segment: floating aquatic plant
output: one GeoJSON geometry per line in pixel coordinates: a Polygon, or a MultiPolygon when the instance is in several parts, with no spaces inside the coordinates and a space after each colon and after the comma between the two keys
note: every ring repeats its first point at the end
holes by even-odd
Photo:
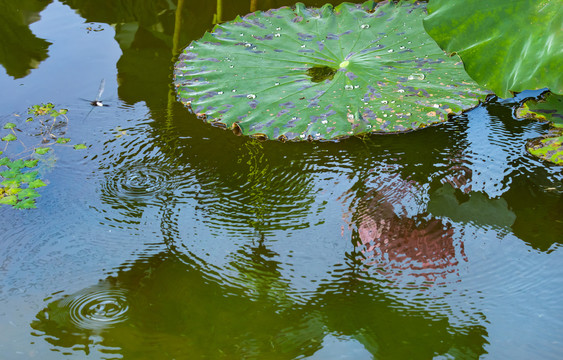
{"type": "Polygon", "coordinates": [[[531,118],[543,121],[549,122],[551,127],[548,134],[540,138],[529,141],[527,145],[527,149],[531,154],[544,160],[549,161],[558,165],[563,165],[563,95],[557,95],[552,93],[548,93],[543,100],[539,100],[531,99],[524,102],[515,112],[517,117],[522,118],[531,118]]]}
{"type": "Polygon", "coordinates": [[[293,8],[288,7],[253,13],[214,27],[213,31],[193,42],[182,52],[175,66],[175,82],[179,99],[199,117],[210,123],[232,129],[236,132],[261,138],[288,140],[314,139],[323,140],[374,132],[401,132],[418,129],[448,119],[449,115],[472,108],[485,98],[486,93],[465,72],[459,56],[447,56],[425,32],[421,20],[426,16],[425,4],[414,1],[404,1],[397,3],[367,1],[363,4],[344,3],[335,7],[328,4],[320,8],[308,8],[299,3],[293,8]]]}
{"type": "Polygon", "coordinates": [[[431,0],[428,5],[429,16],[424,20],[424,27],[436,42],[447,52],[459,55],[463,60],[468,74],[480,84],[492,90],[501,97],[512,97],[511,91],[516,92],[548,88],[554,93],[563,94],[563,79],[561,75],[563,67],[563,0],[468,0],[462,1],[440,0],[431,0]]]}
{"type": "MultiPolygon", "coordinates": [[[[32,122],[39,123],[39,127],[33,130],[32,135],[42,137],[41,143],[29,147],[17,137],[16,130],[22,131],[16,123],[10,122],[3,125],[3,129],[10,132],[1,138],[5,143],[4,150],[0,152],[0,188],[0,204],[9,205],[19,209],[36,208],[35,199],[40,196],[36,189],[47,185],[39,176],[39,171],[32,169],[37,167],[42,155],[48,153],[53,145],[67,144],[71,140],[61,136],[65,134],[68,124],[67,109],[56,110],[53,104],[49,104],[34,105],[27,111],[31,116],[25,120],[25,127],[33,127],[32,122]],[[30,153],[29,157],[38,157],[25,160],[21,158],[15,159],[4,156],[9,144],[17,140],[20,141],[24,148],[23,154],[30,153]]],[[[74,145],[75,148],[85,148],[84,144],[74,145]]]]}

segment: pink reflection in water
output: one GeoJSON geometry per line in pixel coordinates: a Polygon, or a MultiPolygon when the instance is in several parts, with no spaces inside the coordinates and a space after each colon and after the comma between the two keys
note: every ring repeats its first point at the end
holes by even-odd
{"type": "MultiPolygon", "coordinates": [[[[440,220],[433,218],[429,219],[419,216],[412,218],[397,215],[394,210],[395,197],[387,198],[385,188],[380,191],[371,191],[360,201],[354,217],[356,222],[359,237],[358,246],[364,257],[364,262],[367,271],[374,271],[392,280],[410,283],[418,287],[422,281],[427,285],[438,284],[443,282],[449,274],[457,274],[459,262],[458,258],[466,259],[462,242],[457,245],[454,239],[454,229],[440,220]]],[[[391,193],[398,194],[397,188],[391,193]]],[[[408,188],[410,183],[402,183],[408,188]]]]}

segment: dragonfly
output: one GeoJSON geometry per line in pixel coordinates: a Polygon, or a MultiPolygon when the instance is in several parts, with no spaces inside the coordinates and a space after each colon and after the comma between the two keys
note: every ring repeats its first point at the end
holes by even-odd
{"type": "Polygon", "coordinates": [[[102,79],[96,96],[94,100],[83,99],[81,100],[88,101],[93,108],[89,111],[85,118],[85,119],[88,117],[95,107],[109,107],[109,105],[103,103],[101,99],[101,97],[104,91],[105,85],[105,79],[102,79]]]}
{"type": "Polygon", "coordinates": [[[101,97],[104,91],[105,87],[105,79],[102,79],[100,83],[100,84],[97,95],[94,100],[90,101],[88,100],[92,106],[101,107],[106,106],[110,106],[102,103],[101,97]]]}

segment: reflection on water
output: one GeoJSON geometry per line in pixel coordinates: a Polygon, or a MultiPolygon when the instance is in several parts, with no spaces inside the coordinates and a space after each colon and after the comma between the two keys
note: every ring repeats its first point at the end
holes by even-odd
{"type": "MultiPolygon", "coordinates": [[[[170,85],[175,43],[185,45],[211,27],[216,2],[178,3],[174,1],[110,1],[94,3],[66,0],[53,8],[80,13],[84,23],[72,24],[51,41],[57,46],[85,31],[85,23],[113,24],[115,36],[107,46],[117,43],[122,52],[119,60],[106,65],[117,71],[115,79],[92,70],[93,78],[77,79],[81,87],[95,86],[106,76],[106,96],[115,98],[111,107],[91,109],[74,94],[68,94],[69,136],[87,142],[90,150],[81,153],[61,148],[52,153],[53,165],[43,176],[48,182],[32,213],[0,207],[3,234],[0,239],[0,297],[5,313],[0,309],[1,353],[7,357],[60,358],[61,353],[72,357],[119,358],[335,359],[340,358],[556,358],[562,353],[563,323],[563,251],[563,175],[560,168],[540,162],[525,153],[525,140],[538,136],[544,125],[513,119],[510,101],[490,102],[443,125],[408,134],[349,139],[339,143],[282,144],[244,139],[202,123],[175,101],[170,85]]],[[[223,19],[248,11],[249,2],[224,3],[223,19]]],[[[66,85],[52,79],[41,91],[65,93],[66,85]]],[[[102,54],[97,49],[72,62],[77,64],[102,54]]],[[[259,8],[286,5],[280,1],[257,1],[259,8]]],[[[112,30],[104,24],[103,31],[89,34],[97,39],[112,30]]],[[[33,100],[12,100],[25,110],[33,100]]]]}
{"type": "MultiPolygon", "coordinates": [[[[266,277],[256,276],[257,281],[263,281],[262,285],[256,284],[257,295],[249,296],[239,289],[211,281],[198,269],[180,262],[165,252],[133,264],[92,287],[60,299],[47,299],[48,305],[37,316],[31,325],[36,336],[43,336],[61,351],[71,353],[88,352],[95,348],[102,353],[119,355],[124,358],[190,358],[286,359],[306,357],[318,358],[335,343],[333,339],[349,339],[348,346],[342,347],[351,352],[376,354],[384,358],[392,357],[406,358],[423,354],[423,358],[434,355],[464,355],[471,358],[482,354],[486,333],[482,326],[453,328],[445,318],[435,318],[420,309],[405,307],[397,311],[392,298],[387,298],[378,285],[359,282],[350,276],[325,284],[316,296],[306,303],[280,307],[277,294],[262,287],[268,287],[267,275],[274,269],[263,268],[266,277]],[[73,312],[72,302],[87,303],[89,308],[112,305],[120,308],[121,312],[112,317],[127,316],[127,322],[114,321],[109,325],[105,318],[69,321],[67,312],[73,312]]],[[[250,260],[260,256],[256,254],[243,254],[250,260]]]]}
{"type": "Polygon", "coordinates": [[[16,3],[8,1],[2,1],[2,10],[0,13],[0,37],[2,41],[0,48],[0,63],[9,75],[15,78],[21,78],[29,74],[30,70],[36,68],[40,62],[47,58],[47,52],[50,42],[35,36],[28,26],[40,19],[40,12],[52,1],[30,0],[21,0],[16,3]]]}

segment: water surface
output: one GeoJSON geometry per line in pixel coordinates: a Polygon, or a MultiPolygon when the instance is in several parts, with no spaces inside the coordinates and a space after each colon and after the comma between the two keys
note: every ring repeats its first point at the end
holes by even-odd
{"type": "MultiPolygon", "coordinates": [[[[69,110],[69,138],[89,145],[86,151],[57,146],[39,171],[48,185],[41,189],[36,210],[20,211],[4,206],[0,208],[0,352],[5,359],[39,358],[146,359],[449,359],[557,359],[563,357],[563,189],[561,168],[538,161],[525,152],[524,142],[545,132],[546,126],[533,121],[513,119],[512,108],[519,100],[493,100],[442,125],[407,134],[353,138],[337,143],[301,143],[257,142],[204,124],[177,102],[170,83],[176,53],[212,27],[216,2],[139,1],[50,1],[28,0],[4,5],[0,59],[0,119],[13,122],[23,129],[28,106],[50,101],[69,110]],[[90,107],[101,80],[106,79],[102,100],[108,107],[90,107]]],[[[250,11],[248,2],[238,1],[225,3],[221,14],[225,20],[250,11]]],[[[257,1],[260,9],[292,4],[280,1],[257,1]]]]}

